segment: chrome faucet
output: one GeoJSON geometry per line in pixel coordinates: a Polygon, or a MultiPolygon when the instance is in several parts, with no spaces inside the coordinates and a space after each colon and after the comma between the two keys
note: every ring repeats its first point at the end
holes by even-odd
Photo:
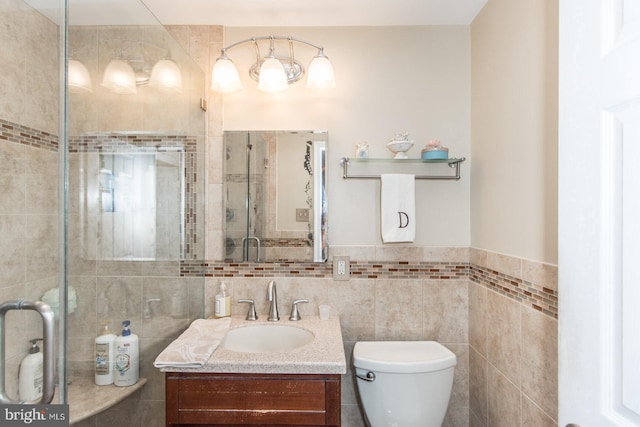
{"type": "Polygon", "coordinates": [[[268,317],[267,321],[279,321],[279,318],[277,306],[277,296],[276,285],[273,280],[269,282],[267,292],[267,299],[270,303],[270,308],[268,317]]]}

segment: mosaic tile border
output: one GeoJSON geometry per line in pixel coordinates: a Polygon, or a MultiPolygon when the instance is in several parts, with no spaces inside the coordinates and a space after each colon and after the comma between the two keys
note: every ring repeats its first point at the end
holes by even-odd
{"type": "Polygon", "coordinates": [[[0,119],[0,140],[26,145],[31,147],[45,149],[49,151],[57,152],[59,148],[59,140],[58,136],[39,130],[0,119]]]}
{"type": "MultiPolygon", "coordinates": [[[[283,261],[281,262],[252,263],[201,261],[195,261],[185,260],[180,263],[180,276],[207,277],[299,277],[332,278],[332,263],[294,262],[283,261]]],[[[383,262],[351,261],[351,279],[463,279],[468,277],[469,267],[467,263],[431,262],[383,262]]]]}
{"type": "Polygon", "coordinates": [[[546,287],[501,273],[497,271],[476,265],[471,265],[469,279],[474,282],[523,304],[553,318],[558,319],[558,292],[546,287]]]}
{"type": "Polygon", "coordinates": [[[463,279],[468,277],[468,264],[456,262],[418,262],[398,261],[394,262],[351,262],[351,278],[376,279],[438,279],[442,280],[453,279],[463,279]]]}
{"type": "Polygon", "coordinates": [[[332,269],[331,265],[327,263],[295,262],[284,261],[280,262],[251,263],[233,262],[198,261],[183,260],[180,264],[180,276],[191,277],[303,277],[318,278],[331,277],[332,273],[332,269]]]}
{"type": "MultiPolygon", "coordinates": [[[[393,262],[351,261],[351,279],[426,279],[445,280],[468,279],[489,289],[499,293],[555,319],[558,319],[558,293],[552,289],[480,266],[457,262],[417,262],[399,261],[393,262]]],[[[332,278],[332,263],[294,262],[287,261],[262,263],[224,262],[195,260],[183,260],[180,264],[180,275],[188,277],[275,277],[332,278]]]]}
{"type": "Polygon", "coordinates": [[[187,152],[196,152],[197,146],[197,137],[190,136],[182,134],[160,134],[101,132],[99,133],[90,133],[77,136],[73,136],[69,138],[69,152],[117,152],[123,150],[137,150],[137,152],[152,152],[175,151],[175,149],[183,149],[187,152]]]}

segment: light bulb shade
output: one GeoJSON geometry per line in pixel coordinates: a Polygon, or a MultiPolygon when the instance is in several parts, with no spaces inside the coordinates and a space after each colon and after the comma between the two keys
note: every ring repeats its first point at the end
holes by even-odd
{"type": "Polygon", "coordinates": [[[107,66],[103,75],[102,85],[114,93],[123,94],[134,94],[137,92],[136,85],[136,77],[133,69],[129,63],[122,60],[112,60],[107,66]]]}
{"type": "Polygon", "coordinates": [[[69,92],[74,93],[93,93],[91,77],[87,69],[81,61],[70,59],[68,63],[68,84],[69,92]]]}
{"type": "Polygon", "coordinates": [[[225,93],[233,93],[242,90],[242,85],[237,68],[229,58],[225,57],[219,57],[214,65],[212,72],[212,82],[211,89],[218,92],[225,93]]]}
{"type": "Polygon", "coordinates": [[[325,55],[320,52],[312,61],[309,67],[306,87],[312,89],[328,89],[335,88],[336,84],[332,65],[325,55]]]}
{"type": "Polygon", "coordinates": [[[152,69],[149,81],[149,85],[151,86],[181,91],[182,87],[182,77],[180,69],[174,61],[166,59],[162,59],[156,63],[152,69]]]}
{"type": "Polygon", "coordinates": [[[260,68],[258,87],[259,90],[272,93],[282,91],[288,88],[288,82],[286,73],[282,64],[276,57],[267,57],[260,68]]]}

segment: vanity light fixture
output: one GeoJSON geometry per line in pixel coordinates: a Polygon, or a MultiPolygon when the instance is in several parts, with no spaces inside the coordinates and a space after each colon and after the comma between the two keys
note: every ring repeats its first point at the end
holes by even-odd
{"type": "Polygon", "coordinates": [[[119,94],[133,94],[137,93],[136,82],[136,75],[132,67],[128,61],[118,59],[114,59],[109,62],[103,74],[103,79],[101,85],[113,92],[119,94]]]}
{"type": "Polygon", "coordinates": [[[73,93],[89,93],[93,92],[91,76],[85,65],[81,62],[73,59],[69,59],[67,72],[68,74],[68,83],[69,91],[73,93]]]}
{"type": "Polygon", "coordinates": [[[182,77],[181,72],[177,64],[173,60],[167,59],[160,60],[153,66],[149,80],[149,85],[155,87],[171,89],[178,91],[182,91],[182,77]]]}
{"type": "Polygon", "coordinates": [[[222,49],[221,54],[214,65],[212,72],[212,84],[211,89],[222,93],[232,93],[242,90],[242,85],[237,68],[227,55],[227,50],[246,43],[253,43],[256,53],[256,62],[249,68],[249,75],[258,82],[258,89],[264,91],[272,93],[284,90],[291,84],[300,80],[305,75],[305,68],[294,58],[294,42],[307,45],[319,50],[309,66],[306,88],[315,89],[327,89],[335,87],[335,79],[332,65],[324,54],[322,47],[309,42],[291,37],[277,36],[266,36],[254,37],[234,43],[222,49]],[[275,40],[284,40],[288,42],[289,52],[288,56],[277,56],[275,50],[275,40]],[[260,53],[259,40],[269,40],[269,53],[263,58],[260,53]]]}
{"type": "Polygon", "coordinates": [[[145,66],[144,61],[138,60],[130,60],[114,59],[109,62],[103,74],[102,86],[106,87],[112,92],[120,94],[133,94],[137,93],[137,86],[149,85],[155,87],[181,91],[182,87],[182,77],[181,72],[178,66],[173,60],[167,59],[160,59],[153,67],[150,74],[145,66]],[[136,65],[139,71],[135,71],[132,63],[136,65]]]}
{"type": "Polygon", "coordinates": [[[83,63],[74,59],[70,59],[67,70],[67,83],[69,86],[69,92],[76,93],[82,93],[93,92],[93,86],[89,72],[83,63]]]}

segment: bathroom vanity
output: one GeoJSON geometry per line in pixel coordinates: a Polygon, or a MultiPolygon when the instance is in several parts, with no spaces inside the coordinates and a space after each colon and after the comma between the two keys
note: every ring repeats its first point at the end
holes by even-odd
{"type": "Polygon", "coordinates": [[[297,322],[289,322],[286,318],[277,322],[247,321],[242,317],[233,317],[230,331],[239,328],[249,328],[257,326],[271,328],[300,328],[313,334],[313,340],[297,348],[287,351],[251,349],[237,351],[226,348],[224,340],[202,368],[164,368],[166,384],[166,426],[206,425],[211,426],[248,425],[277,426],[290,425],[317,426],[340,426],[341,386],[341,375],[346,373],[346,362],[339,321],[335,315],[331,320],[322,321],[316,316],[308,316],[297,322]]]}
{"type": "Polygon", "coordinates": [[[166,373],[166,426],[193,425],[247,425],[278,426],[287,425],[310,426],[340,426],[340,374],[322,374],[311,375],[295,374],[251,374],[181,373],[166,373]]]}

